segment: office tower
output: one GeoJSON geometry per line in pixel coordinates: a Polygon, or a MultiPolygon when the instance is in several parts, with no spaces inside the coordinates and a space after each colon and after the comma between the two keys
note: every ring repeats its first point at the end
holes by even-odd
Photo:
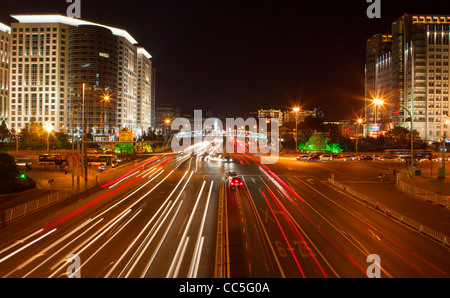
{"type": "Polygon", "coordinates": [[[10,47],[11,31],[10,27],[4,24],[0,23],[0,125],[3,121],[8,120],[9,102],[9,93],[10,63],[10,47]]]}
{"type": "MultiPolygon", "coordinates": [[[[137,41],[125,30],[59,15],[12,15],[19,22],[11,24],[13,48],[11,52],[11,79],[10,120],[12,127],[23,128],[33,120],[40,124],[52,125],[55,130],[69,133],[82,134],[82,118],[81,112],[84,86],[84,100],[86,132],[94,134],[94,139],[112,139],[121,129],[126,127],[136,134],[137,130],[138,74],[138,52],[137,41]]],[[[149,87],[147,92],[152,92],[149,87]]]]}
{"type": "MultiPolygon", "coordinates": [[[[99,137],[108,138],[107,136],[115,134],[115,128],[117,121],[117,101],[114,96],[117,94],[118,62],[118,38],[108,29],[103,27],[88,25],[80,25],[69,29],[69,54],[68,81],[70,114],[74,114],[75,125],[74,132],[78,132],[82,131],[82,110],[84,105],[85,128],[87,132],[99,137]],[[84,85],[84,104],[83,101],[83,83],[84,85]]],[[[72,127],[71,122],[68,127],[72,127]]]]}
{"type": "Polygon", "coordinates": [[[154,107],[152,107],[152,64],[150,59],[151,57],[149,53],[143,48],[138,47],[138,60],[137,83],[137,127],[138,135],[142,136],[143,133],[148,131],[152,126],[152,112],[154,115],[154,107]]]}
{"type": "MultiPolygon", "coordinates": [[[[392,75],[391,42],[392,36],[377,34],[367,40],[366,47],[365,91],[365,97],[371,99],[383,98],[386,102],[391,99],[392,87],[392,75]]],[[[365,112],[365,122],[369,124],[369,128],[367,131],[369,135],[375,136],[381,132],[384,132],[390,129],[389,112],[389,107],[378,107],[370,101],[366,101],[365,112]]]]}
{"type": "MultiPolygon", "coordinates": [[[[399,126],[409,129],[412,121],[413,128],[419,132],[421,140],[439,141],[448,128],[445,122],[449,113],[449,50],[450,28],[450,16],[434,15],[413,15],[405,14],[392,23],[390,60],[389,69],[384,72],[391,72],[390,91],[385,95],[388,100],[387,106],[391,108],[388,112],[390,127],[399,126]]],[[[366,93],[366,115],[370,113],[367,109],[373,99],[372,94],[366,93]]],[[[369,68],[369,54],[366,66],[366,90],[372,87],[367,83],[367,79],[371,74],[367,72],[369,68]]]]}
{"type": "Polygon", "coordinates": [[[33,121],[43,124],[50,125],[57,131],[66,129],[67,81],[67,47],[69,24],[47,22],[49,23],[34,22],[26,17],[16,17],[23,22],[11,24],[12,37],[11,56],[10,105],[10,121],[11,127],[17,130],[23,129],[33,121]]]}
{"type": "Polygon", "coordinates": [[[137,48],[133,42],[123,37],[119,37],[119,65],[118,88],[117,98],[118,106],[118,112],[117,119],[119,127],[126,127],[136,135],[137,123],[136,124],[137,115],[137,48]]]}

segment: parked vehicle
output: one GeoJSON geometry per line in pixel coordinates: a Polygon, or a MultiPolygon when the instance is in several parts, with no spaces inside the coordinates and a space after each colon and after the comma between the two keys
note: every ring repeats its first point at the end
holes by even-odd
{"type": "Polygon", "coordinates": [[[299,161],[307,161],[309,159],[310,155],[300,155],[302,156],[298,156],[296,159],[299,161]]]}
{"type": "Polygon", "coordinates": [[[333,159],[332,155],[330,154],[324,154],[320,156],[320,160],[323,161],[332,161],[333,159]]]}
{"type": "Polygon", "coordinates": [[[313,162],[320,161],[320,156],[316,155],[312,155],[314,156],[309,157],[307,161],[309,162],[313,162]]]}

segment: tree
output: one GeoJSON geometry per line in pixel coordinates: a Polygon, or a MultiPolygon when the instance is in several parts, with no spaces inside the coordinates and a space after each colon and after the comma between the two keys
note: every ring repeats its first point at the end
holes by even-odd
{"type": "MultiPolygon", "coordinates": [[[[119,143],[115,145],[115,149],[116,153],[117,151],[121,153],[129,153],[133,152],[134,148],[134,144],[132,143],[119,143]]],[[[118,137],[120,142],[121,141],[134,141],[135,136],[133,134],[128,128],[123,128],[119,133],[118,137]]]]}
{"type": "MultiPolygon", "coordinates": [[[[394,127],[394,128],[386,133],[385,137],[386,149],[410,149],[411,147],[410,130],[402,127],[394,127]]],[[[420,134],[415,130],[413,130],[413,138],[416,140],[420,138],[420,134]]]]}
{"type": "Polygon", "coordinates": [[[1,142],[4,142],[4,140],[11,137],[11,133],[7,126],[6,122],[7,121],[3,120],[1,125],[0,126],[0,138],[1,142]]]}
{"type": "Polygon", "coordinates": [[[6,182],[15,180],[19,173],[19,171],[17,168],[14,157],[6,153],[0,153],[0,181],[4,181],[6,182]]]}
{"type": "Polygon", "coordinates": [[[69,143],[70,145],[69,138],[68,134],[61,132],[55,132],[54,134],[56,141],[56,147],[59,148],[63,148],[69,145],[69,143]]]}
{"type": "Polygon", "coordinates": [[[23,145],[30,146],[34,148],[35,150],[38,146],[42,146],[45,142],[46,143],[47,132],[45,132],[42,126],[42,125],[36,123],[34,117],[31,121],[30,125],[24,129],[22,129],[21,137],[21,141],[23,145]]]}

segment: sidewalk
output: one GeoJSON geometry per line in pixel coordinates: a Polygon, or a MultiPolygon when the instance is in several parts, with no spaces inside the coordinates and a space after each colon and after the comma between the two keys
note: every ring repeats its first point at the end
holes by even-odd
{"type": "MultiPolygon", "coordinates": [[[[36,188],[22,192],[0,195],[0,210],[8,209],[16,206],[25,203],[51,195],[61,197],[67,197],[77,193],[77,178],[75,175],[74,184],[75,192],[72,192],[72,184],[71,173],[59,172],[55,166],[53,171],[47,170],[51,168],[47,166],[46,170],[35,167],[33,169],[26,172],[27,176],[31,178],[36,184],[36,188]]],[[[79,192],[82,192],[96,185],[97,173],[90,171],[88,177],[88,183],[85,187],[84,177],[80,177],[80,185],[79,192]]]]}
{"type": "MultiPolygon", "coordinates": [[[[336,175],[335,180],[345,186],[387,207],[391,210],[395,211],[405,216],[415,220],[433,229],[449,236],[450,226],[450,209],[434,203],[418,198],[413,195],[399,189],[393,179],[391,174],[389,182],[382,182],[378,180],[373,180],[371,176],[364,179],[349,181],[343,177],[336,175]]],[[[438,185],[432,186],[429,181],[431,177],[426,175],[415,177],[414,183],[417,187],[421,186],[425,187],[431,191],[432,187],[436,188],[438,185]]],[[[450,177],[440,182],[440,186],[444,192],[450,188],[450,177]]],[[[402,179],[403,182],[408,179],[402,179]]]]}
{"type": "Polygon", "coordinates": [[[446,167],[446,171],[445,178],[438,178],[438,168],[434,166],[435,162],[433,165],[432,176],[431,173],[431,168],[421,168],[421,175],[415,176],[413,181],[409,178],[402,178],[401,181],[405,183],[425,190],[443,195],[450,196],[450,165],[446,167]]]}

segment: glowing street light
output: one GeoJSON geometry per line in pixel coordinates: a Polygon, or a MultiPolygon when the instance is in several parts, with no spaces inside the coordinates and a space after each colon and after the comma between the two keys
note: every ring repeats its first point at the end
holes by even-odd
{"type": "Polygon", "coordinates": [[[43,126],[44,128],[47,132],[47,153],[49,150],[49,137],[51,131],[52,133],[53,128],[52,124],[48,122],[45,122],[43,126]]]}
{"type": "Polygon", "coordinates": [[[374,101],[373,101],[376,106],[380,106],[384,105],[384,101],[383,99],[375,98],[374,101]]]}
{"type": "Polygon", "coordinates": [[[293,110],[295,113],[296,126],[295,129],[295,138],[296,148],[296,152],[298,152],[298,113],[300,110],[300,108],[299,107],[295,107],[293,110]]]}
{"type": "Polygon", "coordinates": [[[359,126],[364,123],[364,120],[360,118],[358,120],[357,118],[357,123],[358,127],[357,131],[356,146],[356,155],[358,152],[358,144],[360,136],[359,132],[360,128],[359,126]]]}
{"type": "Polygon", "coordinates": [[[107,134],[106,129],[106,119],[107,121],[106,112],[106,105],[108,102],[109,104],[112,99],[109,93],[110,92],[104,93],[102,91],[102,100],[104,103],[104,135],[106,135],[107,134]]]}

